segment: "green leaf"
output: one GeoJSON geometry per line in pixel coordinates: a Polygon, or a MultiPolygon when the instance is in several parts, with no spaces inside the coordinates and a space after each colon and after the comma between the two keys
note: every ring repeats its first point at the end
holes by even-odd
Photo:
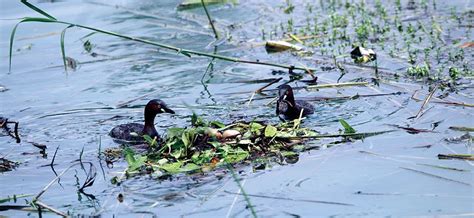
{"type": "Polygon", "coordinates": [[[347,134],[351,134],[356,133],[356,130],[351,126],[344,120],[343,119],[339,119],[339,121],[344,128],[344,133],[347,134]]]}
{"type": "Polygon", "coordinates": [[[132,149],[127,147],[123,151],[125,158],[129,166],[128,167],[128,171],[132,172],[135,171],[140,168],[144,165],[147,159],[147,157],[146,156],[136,155],[132,149]]]}
{"type": "Polygon", "coordinates": [[[171,156],[175,158],[175,159],[179,159],[182,155],[183,153],[183,149],[181,148],[179,149],[175,149],[177,150],[172,151],[171,156]]]}
{"type": "Polygon", "coordinates": [[[181,167],[179,170],[181,172],[188,172],[197,170],[201,168],[201,167],[193,163],[190,163],[186,164],[187,165],[181,167]]]}
{"type": "Polygon", "coordinates": [[[225,126],[226,125],[221,122],[217,121],[212,121],[211,120],[210,125],[218,128],[224,128],[225,126]]]}
{"type": "Polygon", "coordinates": [[[185,132],[187,131],[183,132],[181,139],[183,142],[185,146],[185,147],[189,147],[190,144],[191,146],[191,140],[189,138],[190,134],[189,136],[189,132],[185,132]]]}
{"type": "Polygon", "coordinates": [[[192,126],[198,127],[200,126],[204,127],[208,126],[206,122],[203,119],[193,112],[193,115],[191,117],[191,122],[192,126]]]}
{"type": "Polygon", "coordinates": [[[179,128],[173,127],[175,128],[169,128],[167,131],[167,138],[171,139],[174,138],[181,137],[184,131],[184,129],[183,128],[179,128]]]}
{"type": "Polygon", "coordinates": [[[26,1],[28,0],[21,0],[21,3],[25,4],[26,6],[35,11],[45,16],[50,19],[56,20],[56,18],[52,16],[40,9],[28,2],[26,1]]]}
{"type": "Polygon", "coordinates": [[[131,148],[127,147],[123,150],[124,157],[126,161],[130,166],[132,164],[137,161],[135,159],[134,156],[134,152],[131,148]]]}
{"type": "Polygon", "coordinates": [[[232,154],[228,154],[225,158],[224,156],[224,161],[228,163],[235,163],[240,162],[246,159],[249,155],[249,153],[240,149],[241,150],[237,152],[232,154]]]}
{"type": "Polygon", "coordinates": [[[265,133],[264,131],[265,137],[274,137],[277,133],[277,128],[273,126],[269,125],[267,125],[265,129],[265,133]]]}
{"type": "Polygon", "coordinates": [[[212,145],[212,146],[216,148],[221,147],[221,143],[216,141],[209,141],[208,143],[212,145]]]}
{"type": "Polygon", "coordinates": [[[251,132],[257,135],[260,135],[260,129],[261,129],[264,127],[260,124],[255,122],[251,122],[253,123],[250,123],[250,128],[251,132]]]}
{"type": "Polygon", "coordinates": [[[160,166],[157,167],[171,173],[179,173],[180,171],[180,169],[183,163],[181,162],[173,162],[175,163],[170,163],[164,164],[160,166]]]}

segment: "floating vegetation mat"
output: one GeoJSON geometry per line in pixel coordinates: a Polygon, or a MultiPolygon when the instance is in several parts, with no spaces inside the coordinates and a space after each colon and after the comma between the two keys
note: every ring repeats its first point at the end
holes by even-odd
{"type": "Polygon", "coordinates": [[[270,124],[262,122],[237,122],[227,125],[217,121],[206,121],[194,114],[191,120],[191,127],[185,128],[169,128],[164,139],[160,140],[153,139],[148,136],[144,136],[146,143],[146,148],[144,152],[137,152],[136,146],[126,147],[120,153],[115,150],[107,150],[105,154],[112,156],[123,155],[128,164],[127,175],[142,173],[158,173],[159,175],[192,172],[206,172],[218,167],[228,164],[267,160],[273,158],[281,162],[294,163],[298,160],[298,152],[306,149],[305,142],[310,139],[342,137],[346,140],[358,139],[374,135],[385,133],[390,131],[367,133],[357,133],[347,122],[340,120],[344,130],[337,134],[320,134],[316,131],[309,128],[300,127],[301,119],[277,124],[270,124]]]}

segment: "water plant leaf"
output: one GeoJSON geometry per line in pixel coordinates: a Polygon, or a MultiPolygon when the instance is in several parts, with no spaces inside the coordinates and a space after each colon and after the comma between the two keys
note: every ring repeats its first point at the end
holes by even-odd
{"type": "Polygon", "coordinates": [[[148,157],[140,155],[135,155],[135,153],[132,149],[127,147],[127,148],[124,149],[123,152],[125,159],[128,164],[128,171],[131,172],[135,171],[144,165],[148,157]]]}
{"type": "Polygon", "coordinates": [[[264,137],[274,137],[277,133],[278,132],[276,127],[275,127],[271,125],[267,125],[265,129],[264,135],[266,136],[264,137]]]}
{"type": "Polygon", "coordinates": [[[179,172],[188,172],[197,170],[201,168],[201,167],[193,163],[189,163],[183,166],[179,169],[179,172]]]}
{"type": "Polygon", "coordinates": [[[167,163],[157,167],[161,169],[162,169],[170,173],[179,173],[180,171],[180,169],[183,164],[183,162],[176,162],[172,163],[167,163]]]}
{"type": "Polygon", "coordinates": [[[209,122],[210,126],[213,126],[217,128],[224,128],[225,126],[226,125],[221,122],[217,121],[212,121],[210,123],[209,122]]]}
{"type": "Polygon", "coordinates": [[[207,126],[207,123],[201,118],[203,117],[200,117],[194,113],[193,114],[191,117],[191,122],[192,126],[198,127],[201,126],[207,126]]]}
{"type": "Polygon", "coordinates": [[[157,144],[156,138],[152,138],[148,135],[143,135],[143,137],[147,144],[151,146],[152,147],[156,146],[157,144]]]}
{"type": "Polygon", "coordinates": [[[237,150],[237,152],[230,154],[224,157],[224,162],[229,163],[237,163],[242,161],[246,159],[249,155],[249,153],[248,152],[243,150],[239,148],[239,150],[237,150]]]}
{"type": "Polygon", "coordinates": [[[344,128],[344,133],[347,134],[351,134],[356,133],[356,130],[344,120],[343,119],[339,119],[339,121],[344,128]]]}
{"type": "Polygon", "coordinates": [[[253,123],[250,123],[250,130],[251,132],[256,134],[259,135],[260,133],[260,131],[263,127],[264,126],[260,124],[255,122],[251,122],[253,123]]]}

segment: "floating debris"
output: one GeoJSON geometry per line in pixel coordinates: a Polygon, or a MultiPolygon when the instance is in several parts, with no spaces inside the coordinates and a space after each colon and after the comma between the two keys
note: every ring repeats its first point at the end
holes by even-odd
{"type": "Polygon", "coordinates": [[[456,159],[467,160],[474,161],[474,155],[470,154],[438,154],[438,159],[456,159]]]}
{"type": "Polygon", "coordinates": [[[17,167],[19,163],[11,161],[4,158],[0,158],[0,172],[3,172],[10,171],[17,167]]]}
{"type": "Polygon", "coordinates": [[[284,41],[267,41],[265,45],[266,51],[269,53],[280,52],[288,50],[300,51],[303,50],[303,47],[297,45],[284,41]]]}
{"type": "Polygon", "coordinates": [[[376,53],[371,49],[367,49],[360,46],[358,46],[352,50],[350,54],[351,54],[351,58],[357,63],[365,63],[376,60],[376,53]]]}
{"type": "Polygon", "coordinates": [[[468,127],[454,126],[450,126],[449,129],[456,131],[461,131],[470,132],[474,132],[474,127],[468,127]]]}
{"type": "Polygon", "coordinates": [[[469,133],[465,133],[467,134],[464,134],[460,136],[448,138],[443,139],[447,142],[452,143],[459,143],[467,141],[472,141],[473,139],[473,138],[469,133]]]}
{"type": "Polygon", "coordinates": [[[4,92],[8,90],[9,89],[4,86],[0,84],[0,92],[4,92]]]}
{"type": "Polygon", "coordinates": [[[8,118],[0,117],[0,128],[5,130],[5,133],[6,131],[8,135],[17,140],[15,141],[18,143],[22,142],[21,141],[18,131],[19,123],[15,121],[9,121],[8,118]],[[8,124],[14,124],[14,128],[13,131],[9,128],[8,124]]]}

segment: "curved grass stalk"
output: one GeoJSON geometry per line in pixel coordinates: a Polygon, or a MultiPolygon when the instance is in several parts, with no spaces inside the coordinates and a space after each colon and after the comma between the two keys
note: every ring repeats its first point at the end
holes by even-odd
{"type": "Polygon", "coordinates": [[[67,25],[71,27],[78,27],[84,29],[90,30],[96,32],[121,38],[128,40],[142,43],[155,46],[174,51],[180,54],[190,57],[193,55],[214,58],[231,62],[270,66],[288,69],[291,70],[300,70],[304,71],[309,70],[316,70],[314,69],[309,69],[305,67],[300,67],[292,65],[287,65],[268,62],[253,61],[232,57],[209,53],[186,49],[181,48],[166,44],[144,39],[121,34],[97,28],[68,22],[49,18],[31,17],[26,17],[16,24],[12,31],[10,39],[9,69],[11,72],[12,51],[14,38],[17,28],[20,23],[29,22],[54,23],[62,24],[67,25]]]}
{"type": "Polygon", "coordinates": [[[63,30],[61,33],[61,37],[60,42],[61,50],[65,71],[67,71],[67,64],[65,52],[64,40],[66,31],[67,29],[72,27],[74,26],[70,25],[64,29],[63,30]]]}

